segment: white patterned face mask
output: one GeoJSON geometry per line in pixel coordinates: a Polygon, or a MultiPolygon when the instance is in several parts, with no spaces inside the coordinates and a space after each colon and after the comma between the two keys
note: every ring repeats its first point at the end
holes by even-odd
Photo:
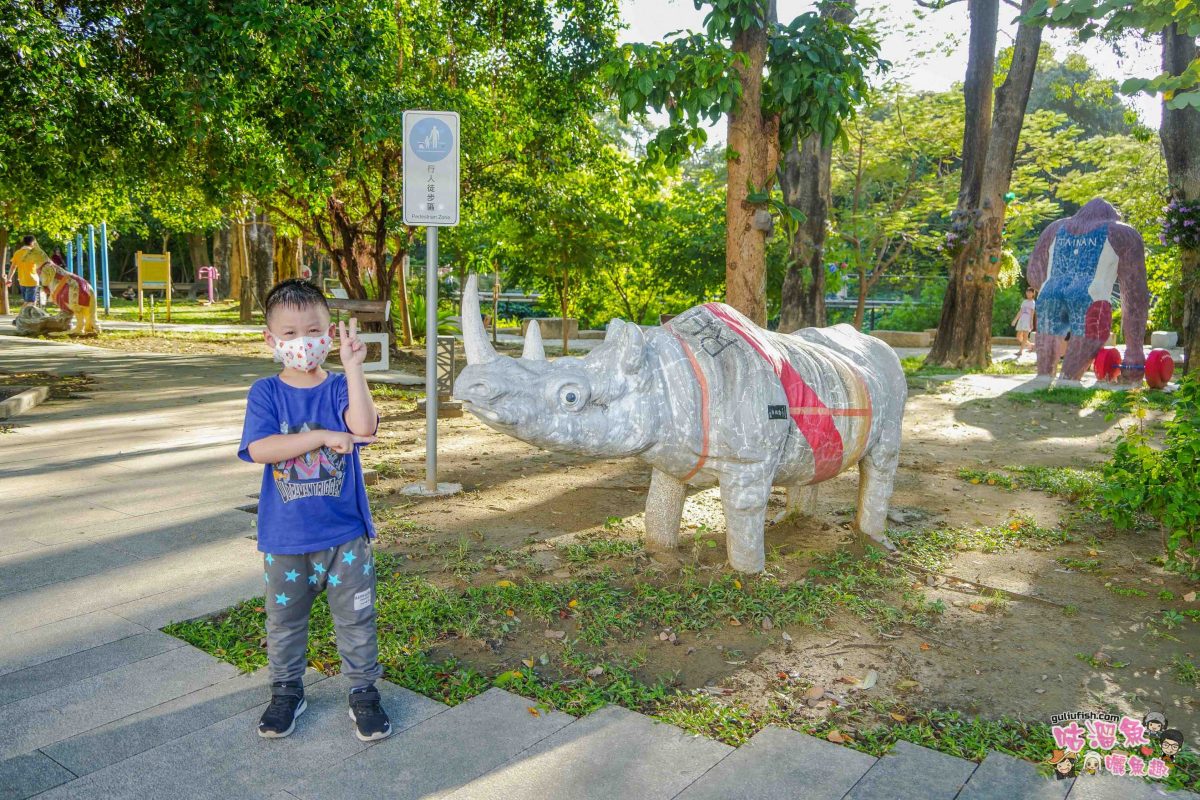
{"type": "Polygon", "coordinates": [[[328,334],[318,337],[299,337],[285,341],[276,339],[274,346],[274,359],[286,367],[306,372],[314,370],[324,362],[331,348],[332,340],[328,334]]]}

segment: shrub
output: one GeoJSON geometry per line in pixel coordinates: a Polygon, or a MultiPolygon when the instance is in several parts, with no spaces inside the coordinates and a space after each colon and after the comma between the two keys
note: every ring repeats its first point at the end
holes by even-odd
{"type": "Polygon", "coordinates": [[[1200,577],[1200,449],[1200,382],[1193,376],[1187,376],[1181,382],[1175,398],[1173,419],[1164,423],[1165,435],[1161,449],[1154,447],[1142,421],[1146,414],[1146,407],[1140,403],[1135,410],[1136,423],[1126,428],[1114,451],[1113,459],[1104,467],[1097,511],[1120,527],[1132,527],[1140,514],[1149,514],[1163,526],[1167,568],[1188,574],[1193,579],[1200,577]]]}

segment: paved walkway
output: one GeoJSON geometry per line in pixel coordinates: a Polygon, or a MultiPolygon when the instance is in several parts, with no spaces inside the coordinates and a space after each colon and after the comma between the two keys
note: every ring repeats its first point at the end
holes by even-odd
{"type": "Polygon", "coordinates": [[[15,420],[15,429],[0,436],[0,744],[0,798],[262,798],[266,800],[322,800],[380,798],[580,798],[649,800],[955,798],[1150,798],[1156,788],[1130,779],[1047,781],[1029,764],[993,752],[979,765],[902,742],[882,760],[792,731],[769,727],[737,750],[613,706],[578,720],[558,712],[531,713],[529,701],[495,688],[453,709],[385,682],[381,687],[398,733],[371,747],[354,739],[346,712],[346,681],[309,673],[309,710],[288,740],[265,741],[253,732],[267,694],[265,674],[246,675],[158,630],[169,622],[214,612],[261,592],[261,569],[252,536],[253,517],[236,509],[258,485],[258,469],[234,458],[247,386],[272,364],[219,356],[142,355],[0,335],[0,369],[92,373],[99,384],[88,400],[48,402],[15,420]]]}

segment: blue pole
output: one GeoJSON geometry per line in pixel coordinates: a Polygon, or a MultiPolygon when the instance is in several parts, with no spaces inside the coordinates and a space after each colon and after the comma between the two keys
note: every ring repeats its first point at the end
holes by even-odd
{"type": "Polygon", "coordinates": [[[73,271],[74,265],[74,256],[73,243],[69,238],[66,244],[66,269],[69,271],[73,271]]]}
{"type": "Polygon", "coordinates": [[[82,233],[76,233],[76,267],[73,272],[82,277],[84,274],[84,249],[82,233]]]}
{"type": "Polygon", "coordinates": [[[90,281],[94,291],[98,288],[97,275],[96,247],[95,240],[95,230],[93,224],[88,224],[88,262],[90,281]]]}
{"type": "Polygon", "coordinates": [[[102,221],[101,226],[101,245],[102,249],[100,254],[101,262],[101,268],[103,287],[103,297],[104,309],[106,316],[109,312],[111,299],[109,285],[108,245],[106,221],[102,221]]]}

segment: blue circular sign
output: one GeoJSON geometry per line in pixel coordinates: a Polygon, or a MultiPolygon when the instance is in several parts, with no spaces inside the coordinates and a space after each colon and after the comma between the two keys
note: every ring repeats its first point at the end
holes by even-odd
{"type": "Polygon", "coordinates": [[[436,118],[427,117],[417,122],[410,131],[411,147],[412,152],[419,158],[427,162],[437,162],[442,160],[450,153],[454,146],[453,135],[448,125],[436,118]]]}

